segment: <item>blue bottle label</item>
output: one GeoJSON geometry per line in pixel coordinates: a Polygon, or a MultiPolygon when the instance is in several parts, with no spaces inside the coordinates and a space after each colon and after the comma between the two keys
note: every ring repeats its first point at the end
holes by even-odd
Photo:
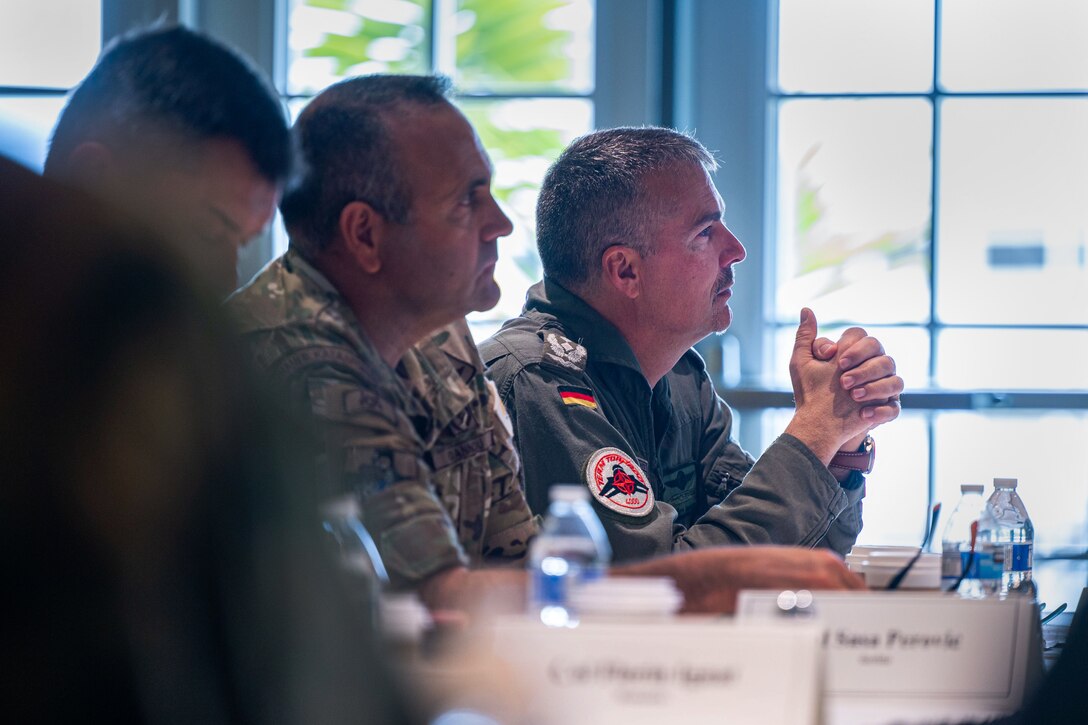
{"type": "MultiPolygon", "coordinates": [[[[967,571],[964,575],[964,579],[978,578],[978,561],[977,557],[972,558],[970,552],[966,551],[960,551],[960,572],[967,571]],[[968,570],[968,560],[971,560],[970,568],[968,570]]],[[[958,578],[959,573],[955,574],[958,578]]]]}
{"type": "Polygon", "coordinates": [[[539,570],[535,570],[531,575],[534,579],[533,596],[537,605],[563,605],[566,601],[566,579],[562,576],[550,575],[539,570]]]}
{"type": "Polygon", "coordinates": [[[1032,568],[1032,551],[1033,545],[1029,543],[1011,544],[1011,554],[1008,569],[1011,571],[1030,571],[1032,568]]]}
{"type": "MultiPolygon", "coordinates": [[[[965,577],[967,579],[999,579],[1002,575],[1004,568],[1004,556],[1001,548],[993,549],[984,546],[976,548],[971,566],[965,577]]],[[[966,566],[967,560],[970,556],[969,552],[961,552],[962,565],[966,566]]]]}

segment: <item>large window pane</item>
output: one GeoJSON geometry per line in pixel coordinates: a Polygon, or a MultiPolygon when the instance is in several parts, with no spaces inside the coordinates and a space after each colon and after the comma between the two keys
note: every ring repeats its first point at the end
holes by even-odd
{"type": "MultiPolygon", "coordinates": [[[[990,495],[993,477],[1015,477],[1019,479],[1018,490],[1034,523],[1036,552],[1044,553],[1063,548],[1083,548],[1088,545],[1088,436],[1088,416],[1083,413],[1043,412],[991,412],[985,413],[949,412],[936,415],[935,421],[936,497],[947,506],[953,506],[959,497],[959,486],[964,483],[984,483],[990,495]]],[[[1040,583],[1039,598],[1048,602],[1076,601],[1085,579],[1066,579],[1048,574],[1040,583]]],[[[1061,569],[1056,567],[1051,571],[1058,575],[1061,569]]]]}
{"type": "Polygon", "coordinates": [[[897,92],[926,91],[932,86],[933,62],[934,8],[931,0],[780,0],[779,17],[779,86],[787,92],[897,92]]]}
{"type": "MultiPolygon", "coordinates": [[[[908,327],[883,327],[864,324],[863,329],[882,342],[887,353],[895,359],[898,373],[904,380],[907,387],[916,389],[928,387],[928,364],[930,349],[929,335],[924,328],[908,327]]],[[[791,387],[788,370],[796,333],[796,327],[783,327],[777,329],[774,339],[774,361],[773,380],[776,387],[786,389],[791,387]]],[[[819,335],[834,340],[838,339],[846,327],[824,325],[821,320],[819,335]]],[[[814,311],[819,322],[821,312],[817,307],[814,311]]]]}
{"type": "Polygon", "coordinates": [[[427,73],[431,67],[429,30],[430,24],[431,0],[384,0],[380,2],[357,2],[353,0],[290,0],[289,37],[289,57],[287,92],[293,94],[315,93],[346,76],[373,73],[427,73]]]}
{"type": "Polygon", "coordinates": [[[871,544],[917,546],[922,539],[927,524],[929,480],[928,450],[929,444],[926,414],[908,411],[901,414],[898,419],[875,430],[872,434],[877,441],[877,461],[872,472],[867,478],[863,515],[864,526],[857,543],[871,544]]]}
{"type": "MultiPolygon", "coordinates": [[[[590,0],[458,0],[456,14],[452,24],[457,28],[454,77],[459,89],[468,93],[494,92],[515,93],[544,92],[589,93],[593,86],[593,29],[594,3],[590,0]]],[[[438,65],[445,70],[445,62],[438,65]]]]}
{"type": "Polygon", "coordinates": [[[8,96],[0,98],[0,153],[38,171],[42,170],[48,146],[48,141],[66,99],[60,96],[44,97],[29,97],[8,96]]]}
{"type": "Polygon", "coordinates": [[[871,323],[920,322],[927,320],[929,309],[928,252],[930,215],[931,109],[927,101],[898,99],[870,100],[800,100],[784,102],[780,107],[778,140],[777,259],[776,314],[779,321],[793,320],[802,305],[817,306],[827,321],[861,319],[871,323]]]}
{"type": "Polygon", "coordinates": [[[937,311],[942,323],[1088,324],[1088,99],[1015,99],[958,99],[945,101],[941,107],[942,128],[939,242],[937,260],[937,311]]]}
{"type": "Polygon", "coordinates": [[[1051,330],[1028,329],[946,329],[938,333],[936,383],[943,387],[969,389],[1088,389],[1088,330],[1051,330]]]}
{"type": "Polygon", "coordinates": [[[510,318],[519,314],[528,287],[542,277],[535,243],[535,206],[538,190],[548,166],[574,138],[589,131],[593,123],[592,102],[578,99],[535,99],[496,101],[461,99],[459,104],[475,127],[494,164],[493,191],[514,223],[514,234],[499,241],[499,260],[496,266],[496,278],[502,289],[502,297],[497,307],[490,311],[472,315],[473,320],[510,318]]]}
{"type": "Polygon", "coordinates": [[[1080,0],[943,0],[942,5],[942,31],[940,80],[943,87],[953,91],[995,91],[1088,89],[1088,4],[1080,0]]]}
{"type": "Polygon", "coordinates": [[[101,41],[101,3],[88,0],[50,0],[46,2],[0,2],[0,86],[46,87],[67,89],[80,81],[91,68],[99,52],[101,41]]]}
{"type": "MultiPolygon", "coordinates": [[[[923,413],[904,412],[896,421],[876,429],[873,434],[877,441],[877,461],[871,474],[867,477],[866,494],[863,503],[863,528],[858,539],[858,544],[871,544],[917,546],[923,537],[927,520],[928,482],[928,433],[926,417],[923,413]]],[[[762,414],[763,440],[770,442],[785,429],[794,411],[779,409],[762,414]]]]}

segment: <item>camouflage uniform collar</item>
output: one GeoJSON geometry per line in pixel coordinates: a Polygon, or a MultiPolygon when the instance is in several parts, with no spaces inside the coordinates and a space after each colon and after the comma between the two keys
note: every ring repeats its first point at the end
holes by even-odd
{"type": "Polygon", "coordinates": [[[285,273],[285,285],[297,285],[299,293],[318,304],[310,305],[310,315],[315,321],[331,324],[358,347],[364,348],[367,352],[377,355],[377,351],[361,326],[347,301],[325,275],[300,254],[292,248],[283,255],[282,260],[285,273]]]}
{"type": "Polygon", "coordinates": [[[554,318],[560,325],[564,336],[586,348],[592,361],[621,365],[632,369],[642,375],[641,367],[634,353],[620,331],[584,300],[555,281],[545,277],[543,281],[532,286],[528,292],[523,314],[534,312],[554,318]]]}
{"type": "Polygon", "coordinates": [[[280,259],[284,292],[299,301],[305,300],[305,304],[291,304],[286,322],[306,326],[312,325],[346,341],[367,364],[370,371],[388,385],[402,380],[395,370],[385,363],[357,319],[349,304],[325,275],[293,248],[289,249],[280,259]]]}
{"type": "Polygon", "coordinates": [[[442,329],[409,349],[398,365],[397,371],[410,387],[420,393],[420,400],[431,418],[436,422],[435,430],[444,429],[452,420],[470,410],[477,395],[484,392],[477,387],[482,383],[482,364],[477,360],[461,360],[462,357],[474,357],[464,350],[465,338],[472,344],[467,326],[462,319],[442,329]]]}
{"type": "Polygon", "coordinates": [[[284,266],[289,273],[298,275],[327,295],[338,300],[346,308],[346,303],[342,298],[339,292],[325,276],[296,250],[291,246],[282,257],[284,266]]]}

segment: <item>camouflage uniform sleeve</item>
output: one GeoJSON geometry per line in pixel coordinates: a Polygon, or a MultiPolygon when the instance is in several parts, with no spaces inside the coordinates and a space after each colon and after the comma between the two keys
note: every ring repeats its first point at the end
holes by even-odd
{"type": "Polygon", "coordinates": [[[319,480],[331,491],[352,491],[359,497],[364,525],[375,540],[394,588],[409,588],[450,567],[468,565],[468,561],[456,538],[455,528],[435,492],[423,442],[411,423],[402,401],[394,401],[386,391],[367,388],[354,376],[329,366],[310,371],[300,383],[307,398],[319,439],[316,464],[319,480]]]}
{"type": "Polygon", "coordinates": [[[484,367],[466,322],[462,319],[445,328],[445,334],[438,335],[433,340],[444,354],[469,365],[472,371],[464,373],[465,381],[474,395],[473,407],[479,406],[482,428],[491,432],[486,453],[487,481],[490,489],[486,496],[488,510],[483,531],[481,556],[489,565],[524,560],[530,539],[537,533],[538,522],[531,512],[524,494],[521,461],[514,445],[511,421],[494,384],[482,372],[484,367]]]}
{"type": "Polygon", "coordinates": [[[493,442],[488,454],[492,485],[491,508],[484,537],[484,557],[491,562],[497,559],[516,561],[524,558],[530,539],[537,533],[539,521],[530,510],[524,494],[520,459],[514,446],[512,424],[493,382],[486,380],[486,393],[489,413],[492,420],[493,442]]]}

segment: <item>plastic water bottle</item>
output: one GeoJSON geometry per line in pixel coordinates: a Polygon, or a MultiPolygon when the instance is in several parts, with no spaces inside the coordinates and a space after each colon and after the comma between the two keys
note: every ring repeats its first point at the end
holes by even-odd
{"type": "Polygon", "coordinates": [[[550,505],[541,531],[533,540],[529,550],[530,568],[530,585],[529,600],[532,611],[545,625],[561,627],[576,626],[578,619],[570,601],[570,593],[582,584],[603,576],[611,556],[611,549],[602,525],[589,501],[588,489],[581,485],[553,485],[549,491],[550,505]]]}
{"type": "MultiPolygon", "coordinates": [[[[961,498],[950,515],[942,534],[942,589],[947,591],[955,582],[959,581],[970,556],[971,542],[971,524],[980,518],[985,502],[983,498],[984,485],[979,484],[964,484],[960,486],[961,498]]],[[[960,591],[967,596],[974,596],[978,595],[977,566],[972,562],[970,571],[964,576],[960,585],[960,591]]]]}
{"type": "Polygon", "coordinates": [[[381,588],[389,583],[388,573],[375,543],[362,523],[357,498],[352,494],[346,494],[323,502],[320,507],[321,525],[325,535],[326,547],[344,579],[348,596],[371,624],[376,623],[378,614],[376,602],[381,588]]]}
{"type": "Polygon", "coordinates": [[[1034,596],[1035,591],[1032,579],[1034,529],[1024,504],[1016,491],[1017,478],[994,478],[995,490],[987,502],[983,518],[980,524],[979,539],[986,542],[993,551],[995,567],[1001,566],[996,585],[988,588],[1001,594],[1018,593],[1034,596]]]}

